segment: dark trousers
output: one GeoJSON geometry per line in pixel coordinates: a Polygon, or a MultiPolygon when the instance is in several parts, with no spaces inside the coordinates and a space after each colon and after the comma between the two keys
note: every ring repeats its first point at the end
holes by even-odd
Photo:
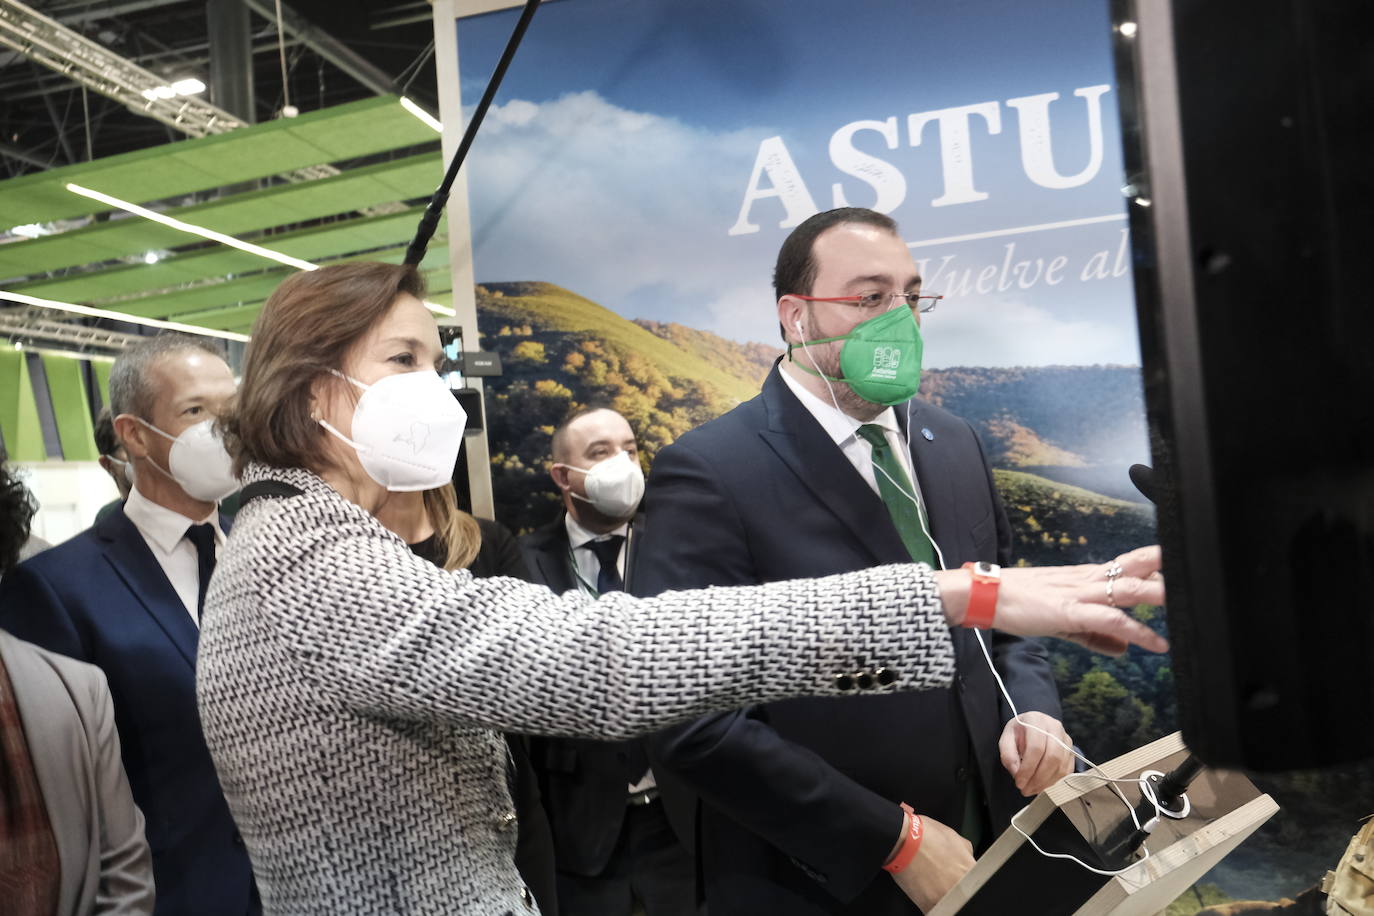
{"type": "Polygon", "coordinates": [[[557,879],[560,916],[631,916],[636,913],[651,916],[699,916],[705,909],[698,909],[694,860],[680,843],[669,825],[660,801],[656,800],[646,805],[628,806],[619,838],[606,868],[596,877],[585,877],[558,871],[557,879]]]}

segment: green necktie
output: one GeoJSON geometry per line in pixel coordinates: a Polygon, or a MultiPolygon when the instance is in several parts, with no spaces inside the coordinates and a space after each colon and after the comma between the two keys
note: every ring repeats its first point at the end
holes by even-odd
{"type": "MultiPolygon", "coordinates": [[[[916,493],[905,470],[888,444],[888,437],[882,427],[871,422],[859,427],[859,433],[872,447],[872,475],[878,479],[878,489],[901,539],[912,559],[931,564],[929,569],[940,569],[936,563],[936,552],[921,524],[921,510],[910,500],[916,493]]],[[[976,774],[976,765],[969,763],[974,772],[969,774],[963,788],[963,821],[958,832],[973,845],[975,851],[981,848],[982,841],[982,785],[976,774]]],[[[969,754],[970,761],[976,758],[969,754]]]]}
{"type": "Polygon", "coordinates": [[[866,424],[859,427],[856,433],[871,444],[874,473],[881,497],[905,547],[912,560],[926,563],[935,569],[936,561],[933,546],[923,527],[921,511],[913,500],[915,492],[904,468],[890,447],[883,428],[874,424],[866,424]]]}
{"type": "MultiPolygon", "coordinates": [[[[874,424],[864,424],[856,432],[871,444],[874,470],[880,493],[901,538],[912,559],[938,568],[933,546],[922,525],[922,514],[911,498],[916,494],[903,467],[890,447],[883,428],[874,424]]],[[[964,809],[960,833],[979,851],[983,838],[982,797],[981,781],[976,774],[976,765],[971,762],[969,766],[973,771],[968,774],[964,787],[964,809]]],[[[970,761],[977,759],[970,753],[970,761]]]]}

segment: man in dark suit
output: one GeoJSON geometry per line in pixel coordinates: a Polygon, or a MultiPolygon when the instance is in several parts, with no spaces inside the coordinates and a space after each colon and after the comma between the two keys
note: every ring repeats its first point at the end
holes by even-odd
{"type": "Polygon", "coordinates": [[[218,353],[196,338],[166,334],[137,343],[122,354],[111,371],[110,390],[116,432],[135,468],[134,485],[125,504],[92,528],[18,566],[0,582],[0,626],[51,651],[94,664],[103,670],[111,691],[124,762],[135,800],[144,814],[156,881],[156,913],[239,916],[259,910],[249,858],[227,808],[200,728],[195,695],[195,665],[201,607],[224,532],[215,504],[233,485],[225,452],[210,424],[235,387],[232,373],[218,353]]]}
{"type": "MultiPolygon", "coordinates": [[[[920,367],[919,311],[937,300],[920,296],[920,276],[891,219],[869,210],[844,209],[816,215],[799,226],[782,246],[775,275],[777,310],[790,353],[775,366],[758,397],[680,438],[656,458],[646,503],[650,520],[637,557],[637,594],[818,576],[915,559],[952,569],[970,561],[1009,562],[1011,533],[978,440],[966,422],[924,401],[912,400],[920,367]]],[[[652,757],[666,796],[689,791],[701,800],[695,827],[710,916],[765,913],[894,916],[929,908],[972,864],[971,853],[992,840],[1024,800],[1070,771],[1071,755],[1042,734],[1012,722],[972,630],[954,630],[958,674],[949,689],[854,700],[802,699],[718,715],[670,730],[651,740],[652,757]],[[888,878],[880,869],[900,866],[909,824],[903,802],[919,814],[925,833],[911,863],[888,878]]],[[[1057,695],[1043,652],[1032,643],[993,632],[988,647],[1013,699],[1029,721],[1064,740],[1057,695]]],[[[855,668],[836,675],[860,694],[883,675],[855,668]]]]}
{"type": "MultiPolygon", "coordinates": [[[[565,916],[630,916],[638,904],[648,916],[696,914],[695,871],[691,859],[668,825],[642,742],[599,742],[586,740],[534,738],[532,752],[554,837],[560,912],[565,916]]],[[[575,412],[556,429],[551,443],[553,462],[550,473],[561,494],[565,511],[552,523],[520,539],[533,579],[560,593],[577,587],[594,595],[633,586],[634,557],[643,526],[635,516],[644,490],[634,434],[626,420],[613,410],[594,407],[575,412]]]]}

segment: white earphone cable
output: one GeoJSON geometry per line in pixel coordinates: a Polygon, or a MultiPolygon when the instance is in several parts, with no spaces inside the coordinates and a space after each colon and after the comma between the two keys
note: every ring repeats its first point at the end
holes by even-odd
{"type": "MultiPolygon", "coordinates": [[[[1139,779],[1112,778],[1101,773],[1098,765],[1050,732],[1023,719],[993,662],[982,633],[975,629],[974,635],[1001,694],[1013,713],[1012,720],[1025,728],[1041,733],[1098,772],[1089,771],[1070,775],[1067,779],[1083,778],[1100,780],[1109,785],[1127,809],[1136,828],[1149,834],[1160,821],[1163,811],[1149,783],[1139,779]],[[1155,816],[1142,825],[1132,805],[1118,787],[1117,783],[1138,784],[1145,796],[1155,806],[1155,816]]],[[[1016,821],[1028,809],[1029,804],[1011,817],[1010,824],[1040,854],[1050,858],[1067,859],[1094,873],[1109,877],[1121,874],[1137,866],[1138,862],[1116,870],[1099,869],[1070,854],[1045,851],[1016,821]]],[[[945,558],[928,527],[925,511],[917,497],[875,462],[872,466],[876,472],[882,473],[893,486],[916,507],[919,521],[936,554],[941,570],[947,569],[945,558]]],[[[811,353],[799,320],[795,325],[801,337],[802,349],[820,378],[825,382],[832,403],[840,414],[852,423],[855,436],[862,424],[849,415],[840,407],[831,382],[811,353]]],[[[908,400],[905,436],[908,456],[910,452],[911,420],[911,402],[908,400]]],[[[1143,846],[1142,862],[1149,858],[1149,850],[1143,846]]]]}

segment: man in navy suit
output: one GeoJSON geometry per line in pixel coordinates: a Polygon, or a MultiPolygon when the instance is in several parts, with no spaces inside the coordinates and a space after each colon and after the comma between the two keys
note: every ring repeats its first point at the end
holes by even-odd
{"type": "MultiPolygon", "coordinates": [[[[697,913],[694,863],[669,826],[642,741],[605,742],[577,739],[533,738],[531,751],[555,842],[559,908],[561,916],[628,916],[637,910],[651,916],[684,916],[697,913]]],[[[560,490],[564,510],[554,522],[521,538],[521,547],[535,580],[558,592],[579,588],[591,594],[634,588],[633,570],[642,524],[636,514],[644,488],[634,433],[623,415],[604,407],[579,409],[563,421],[553,434],[551,477],[560,490]]]]}
{"type": "Polygon", "coordinates": [[[224,532],[215,504],[233,484],[226,453],[210,425],[235,386],[232,374],[219,354],[196,338],[165,334],[139,342],[120,355],[111,372],[110,391],[115,428],[134,468],[134,485],[125,504],[90,529],[14,568],[0,584],[0,627],[52,651],[96,665],[104,671],[111,691],[124,764],[135,800],[144,814],[153,859],[157,915],[240,916],[260,911],[248,856],[225,802],[201,732],[195,698],[195,664],[201,606],[224,532]]]}
{"type": "MultiPolygon", "coordinates": [[[[799,226],[783,245],[774,275],[777,311],[789,352],[771,371],[759,396],[682,437],[656,457],[645,502],[649,523],[639,549],[636,594],[820,576],[915,559],[954,569],[969,561],[1009,562],[1011,533],[980,445],[968,423],[912,395],[919,368],[920,338],[915,313],[936,299],[920,297],[920,279],[910,253],[888,216],[848,207],[816,215],[799,226]]],[[[957,675],[948,689],[854,699],[799,699],[710,717],[667,731],[651,740],[651,757],[666,798],[687,792],[699,799],[694,827],[710,916],[759,913],[894,916],[928,908],[951,887],[1023,802],[1071,770],[1071,755],[1044,735],[1012,722],[972,630],[956,629],[957,675]],[[901,803],[920,815],[925,833],[910,864],[888,877],[881,868],[900,863],[908,822],[901,803]]],[[[1027,720],[1064,740],[1058,698],[1043,651],[1033,643],[993,632],[988,647],[1013,699],[1027,720]]],[[[860,694],[883,682],[883,671],[836,672],[837,681],[860,694]]]]}

